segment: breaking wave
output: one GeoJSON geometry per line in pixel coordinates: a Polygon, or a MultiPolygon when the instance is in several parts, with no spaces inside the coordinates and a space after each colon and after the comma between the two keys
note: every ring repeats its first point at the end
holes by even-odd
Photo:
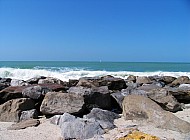
{"type": "Polygon", "coordinates": [[[125,79],[130,75],[141,76],[156,76],[154,75],[163,76],[174,76],[172,77],[186,76],[190,77],[190,72],[165,72],[161,71],[151,72],[141,72],[123,71],[119,71],[115,72],[109,71],[98,71],[88,70],[76,68],[42,68],[36,67],[32,69],[11,68],[6,68],[0,68],[0,77],[3,78],[9,78],[16,79],[27,80],[34,77],[41,76],[52,77],[60,79],[64,81],[68,81],[70,79],[78,79],[82,77],[91,77],[100,76],[111,75],[117,77],[119,77],[125,79]]]}

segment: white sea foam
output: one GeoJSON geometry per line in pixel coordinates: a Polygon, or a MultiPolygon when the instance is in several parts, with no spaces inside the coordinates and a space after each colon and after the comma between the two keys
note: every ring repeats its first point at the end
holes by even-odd
{"type": "Polygon", "coordinates": [[[27,80],[34,77],[39,76],[53,77],[56,78],[60,79],[64,81],[68,81],[70,79],[78,79],[82,77],[90,77],[99,76],[110,75],[126,79],[129,75],[142,76],[152,76],[156,75],[161,76],[172,76],[177,77],[182,76],[186,76],[190,77],[190,72],[164,72],[160,71],[154,72],[139,72],[121,71],[116,72],[106,71],[93,71],[81,69],[63,69],[59,70],[45,69],[36,69],[38,68],[32,69],[28,69],[10,68],[0,68],[0,77],[3,78],[9,78],[16,79],[27,80]]]}

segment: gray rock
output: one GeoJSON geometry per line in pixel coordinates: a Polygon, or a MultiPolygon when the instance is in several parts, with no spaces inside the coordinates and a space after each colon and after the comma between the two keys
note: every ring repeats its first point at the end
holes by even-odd
{"type": "Polygon", "coordinates": [[[188,76],[181,76],[179,77],[170,84],[170,86],[174,87],[179,85],[182,84],[190,84],[190,80],[188,76]]]}
{"type": "Polygon", "coordinates": [[[129,75],[126,80],[129,81],[131,81],[135,83],[136,81],[136,76],[130,75],[129,75]]]}
{"type": "Polygon", "coordinates": [[[17,130],[24,129],[28,127],[35,127],[39,125],[40,123],[40,121],[36,119],[29,119],[31,120],[27,120],[14,124],[7,128],[9,130],[17,130]]]}
{"type": "Polygon", "coordinates": [[[111,98],[109,90],[107,86],[104,86],[100,87],[89,88],[83,87],[71,87],[68,91],[69,94],[77,94],[83,97],[85,102],[85,106],[89,111],[93,108],[97,108],[106,109],[108,110],[112,108],[112,105],[111,98]]]}
{"type": "Polygon", "coordinates": [[[102,77],[90,77],[80,78],[78,83],[77,86],[80,86],[90,88],[98,87],[103,86],[108,86],[108,89],[111,90],[118,90],[125,89],[127,87],[125,81],[123,79],[119,78],[115,78],[112,76],[106,76],[102,77]]]}
{"type": "Polygon", "coordinates": [[[13,79],[12,78],[10,85],[11,86],[25,86],[30,85],[28,83],[23,80],[13,79]]]}
{"type": "Polygon", "coordinates": [[[32,99],[39,99],[43,97],[47,92],[52,91],[48,88],[39,86],[38,84],[37,86],[33,86],[31,87],[25,88],[22,92],[23,97],[28,97],[32,99]]]}
{"type": "Polygon", "coordinates": [[[100,135],[106,132],[103,130],[98,122],[92,119],[84,119],[76,118],[73,116],[66,113],[61,116],[61,117],[59,125],[61,129],[62,137],[65,139],[78,139],[82,140],[91,138],[95,136],[96,135],[100,135]]]}
{"type": "Polygon", "coordinates": [[[172,83],[176,78],[171,76],[163,76],[161,80],[165,83],[168,84],[172,83]]]}
{"type": "Polygon", "coordinates": [[[54,116],[50,118],[50,123],[54,124],[55,125],[59,125],[59,122],[62,115],[54,115],[54,116]]]}
{"type": "Polygon", "coordinates": [[[128,90],[130,89],[124,89],[120,92],[114,93],[110,95],[117,101],[117,102],[121,107],[122,102],[124,98],[124,96],[133,95],[139,95],[147,97],[151,99],[160,105],[163,109],[168,111],[175,112],[182,110],[182,106],[176,99],[172,94],[168,93],[168,91],[166,89],[158,87],[156,88],[153,87],[155,86],[143,86],[136,89],[128,90]]]}
{"type": "Polygon", "coordinates": [[[20,119],[21,112],[27,110],[33,109],[35,105],[34,101],[30,100],[32,99],[22,98],[18,98],[20,99],[16,99],[10,100],[1,105],[0,106],[0,121],[10,122],[14,121],[12,122],[18,122],[20,119]]]}
{"type": "Polygon", "coordinates": [[[184,86],[176,88],[170,88],[172,87],[165,88],[168,92],[169,93],[175,97],[179,102],[186,103],[190,103],[190,87],[184,86]]]}
{"type": "Polygon", "coordinates": [[[97,108],[93,108],[89,114],[83,117],[89,119],[93,119],[99,122],[102,127],[102,128],[107,129],[113,129],[115,127],[114,124],[114,119],[118,119],[120,116],[118,114],[105,110],[104,110],[97,108]]]}
{"type": "Polygon", "coordinates": [[[65,112],[70,113],[79,114],[83,112],[84,100],[83,96],[76,94],[72,94],[57,92],[48,92],[45,96],[45,97],[41,105],[40,110],[42,113],[47,115],[49,114],[53,115],[57,115],[65,113],[65,112]]]}
{"type": "Polygon", "coordinates": [[[32,84],[38,84],[38,81],[41,79],[45,79],[47,77],[42,76],[38,76],[33,78],[32,78],[26,81],[27,83],[32,84]]]}
{"type": "Polygon", "coordinates": [[[50,77],[48,77],[44,79],[39,79],[38,84],[46,84],[51,83],[57,84],[61,84],[65,83],[61,80],[56,78],[50,77]]]}
{"type": "Polygon", "coordinates": [[[184,133],[189,133],[190,131],[190,123],[187,122],[180,119],[171,113],[163,110],[162,108],[150,99],[146,97],[138,95],[130,95],[125,97],[122,104],[123,108],[123,114],[125,119],[128,120],[143,120],[153,124],[155,126],[159,128],[167,129],[176,131],[184,133]]]}
{"type": "Polygon", "coordinates": [[[21,112],[20,121],[23,121],[31,119],[37,119],[38,117],[38,113],[36,109],[32,109],[32,110],[23,111],[21,112]]]}
{"type": "Polygon", "coordinates": [[[141,84],[149,84],[153,82],[151,79],[145,76],[141,76],[136,78],[136,83],[141,84]]]}
{"type": "Polygon", "coordinates": [[[181,84],[180,83],[179,88],[189,87],[190,89],[190,84],[181,84]]]}

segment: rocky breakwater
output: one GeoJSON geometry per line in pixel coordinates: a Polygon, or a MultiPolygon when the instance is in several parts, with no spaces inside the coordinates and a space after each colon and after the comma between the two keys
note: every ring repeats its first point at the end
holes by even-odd
{"type": "Polygon", "coordinates": [[[174,112],[182,111],[186,107],[185,104],[190,104],[190,81],[189,77],[182,76],[177,78],[168,76],[162,76],[140,77],[131,75],[126,79],[116,78],[112,76],[94,77],[87,77],[76,80],[69,80],[69,82],[65,82],[55,78],[42,76],[33,78],[26,81],[7,78],[0,78],[0,121],[11,121],[18,122],[8,129],[22,129],[27,127],[36,126],[40,124],[39,120],[41,116],[50,117],[51,122],[59,126],[61,130],[63,139],[87,139],[92,138],[97,135],[102,135],[110,130],[115,128],[114,121],[122,116],[121,112],[126,120],[135,120],[151,124],[158,128],[166,129],[180,132],[185,134],[190,133],[190,123],[182,120],[173,115],[174,112]]]}

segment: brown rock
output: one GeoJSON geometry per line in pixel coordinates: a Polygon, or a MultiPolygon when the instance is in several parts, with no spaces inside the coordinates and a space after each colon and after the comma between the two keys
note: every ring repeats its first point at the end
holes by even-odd
{"type": "Polygon", "coordinates": [[[50,92],[46,94],[44,99],[41,105],[40,110],[42,113],[48,115],[48,114],[53,115],[62,114],[66,112],[69,113],[76,113],[76,114],[83,111],[84,102],[84,98],[81,96],[76,94],[72,94],[57,92],[50,92]]]}
{"type": "Polygon", "coordinates": [[[0,121],[10,122],[15,121],[13,122],[18,122],[20,118],[21,112],[27,110],[33,109],[34,107],[34,101],[30,100],[32,99],[22,98],[18,98],[20,99],[16,99],[10,100],[1,105],[0,106],[0,121]]]}
{"type": "Polygon", "coordinates": [[[187,122],[180,119],[171,113],[163,110],[162,108],[150,99],[146,97],[138,95],[130,95],[125,97],[122,105],[123,107],[123,114],[125,119],[128,120],[143,120],[148,122],[151,123],[157,127],[165,129],[168,129],[184,133],[189,133],[190,131],[190,123],[187,122]]]}
{"type": "Polygon", "coordinates": [[[13,86],[15,87],[9,86],[11,87],[8,87],[0,91],[0,104],[1,104],[9,100],[18,98],[22,98],[23,97],[22,94],[22,90],[28,87],[29,86],[13,86]]]}
{"type": "Polygon", "coordinates": [[[140,77],[142,76],[136,78],[136,83],[141,84],[148,84],[152,83],[151,79],[145,76],[140,77]]]}
{"type": "Polygon", "coordinates": [[[179,77],[170,84],[170,86],[173,86],[171,87],[177,86],[181,84],[190,84],[190,80],[188,76],[181,76],[179,77]]]}

